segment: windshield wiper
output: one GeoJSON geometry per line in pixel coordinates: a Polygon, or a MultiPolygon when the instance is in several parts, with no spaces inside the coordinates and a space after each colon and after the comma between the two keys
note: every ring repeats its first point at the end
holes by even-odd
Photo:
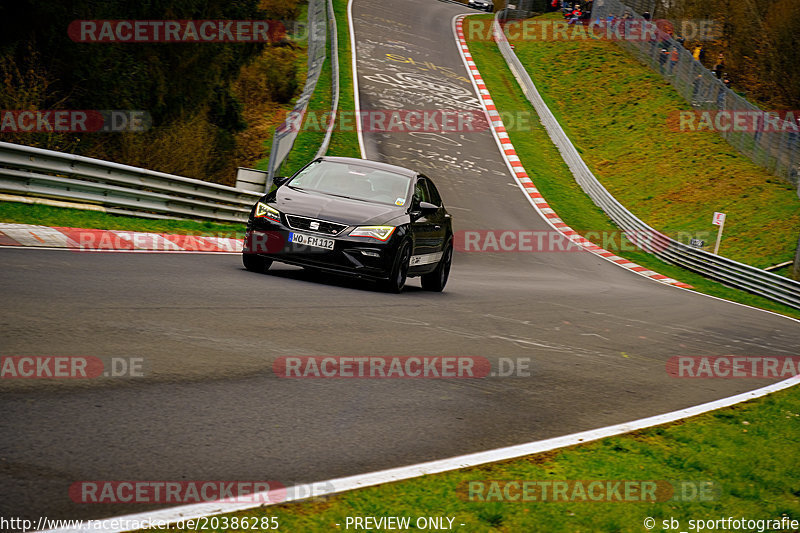
{"type": "Polygon", "coordinates": [[[339,194],[334,193],[320,190],[312,189],[307,189],[298,187],[294,187],[290,185],[287,186],[290,188],[307,192],[312,192],[342,198],[366,202],[373,203],[373,201],[369,199],[360,198],[339,194]]]}
{"type": "Polygon", "coordinates": [[[323,194],[349,199],[361,201],[365,201],[369,202],[371,200],[365,200],[367,199],[353,197],[339,194],[324,192],[323,193],[323,194]]]}

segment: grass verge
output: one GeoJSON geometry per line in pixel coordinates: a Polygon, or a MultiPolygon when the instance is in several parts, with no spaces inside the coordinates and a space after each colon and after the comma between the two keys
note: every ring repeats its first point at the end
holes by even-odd
{"type": "MultiPolygon", "coordinates": [[[[793,260],[800,228],[800,201],[793,186],[759,167],[731,146],[719,135],[710,131],[679,131],[678,112],[693,109],[664,78],[636,60],[614,42],[588,39],[562,40],[514,40],[515,51],[550,108],[588,165],[603,184],[622,204],[651,226],[671,235],[700,234],[707,244],[707,249],[713,248],[717,228],[710,223],[714,211],[726,212],[727,216],[720,252],[729,258],[762,268],[793,260]]],[[[549,14],[538,19],[560,19],[560,14],[549,14]]]]}
{"type": "MultiPolygon", "coordinates": [[[[661,531],[663,521],[676,520],[674,530],[691,531],[689,520],[735,517],[779,520],[783,516],[800,521],[800,387],[793,387],[755,400],[671,424],[525,458],[427,476],[302,502],[274,506],[226,516],[276,517],[281,531],[343,531],[348,516],[452,517],[455,530],[471,532],[566,531],[644,532],[643,519],[653,517],[661,531]],[[668,501],[582,501],[578,495],[572,501],[475,501],[474,494],[491,495],[484,483],[482,491],[469,495],[469,483],[489,480],[585,481],[591,480],[665,482],[678,490],[668,501]]],[[[180,531],[201,531],[193,528],[172,528],[180,531]]]]}
{"type": "MultiPolygon", "coordinates": [[[[354,89],[352,66],[352,54],[349,25],[347,15],[348,0],[332,0],[337,23],[340,78],[340,93],[339,110],[344,116],[352,118],[355,112],[354,89]]],[[[361,157],[356,128],[352,127],[341,127],[335,129],[329,146],[328,155],[359,158],[361,157]]],[[[339,122],[343,124],[354,124],[353,120],[339,122]]]]}
{"type": "MultiPolygon", "coordinates": [[[[614,232],[619,230],[602,210],[594,204],[577,183],[541,124],[535,118],[529,122],[531,128],[509,128],[508,133],[520,159],[537,187],[550,205],[564,221],[577,231],[614,232]]],[[[499,111],[505,116],[532,109],[493,41],[470,40],[469,45],[471,53],[499,111]]],[[[664,262],[645,252],[614,249],[615,253],[650,269],[692,285],[699,292],[795,317],[800,319],[800,311],[759,296],[728,287],[694,273],[664,262]]]]}

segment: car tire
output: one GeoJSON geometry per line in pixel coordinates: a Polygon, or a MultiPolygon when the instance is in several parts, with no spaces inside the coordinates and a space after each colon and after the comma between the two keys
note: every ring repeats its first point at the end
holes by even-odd
{"type": "Polygon", "coordinates": [[[424,290],[436,292],[441,292],[444,288],[448,280],[452,262],[453,250],[452,241],[451,239],[445,247],[442,258],[434,271],[428,274],[421,276],[421,285],[424,290]]]}
{"type": "Polygon", "coordinates": [[[405,241],[401,245],[398,251],[394,265],[390,274],[390,278],[386,280],[381,280],[379,285],[383,291],[394,293],[401,293],[405,285],[410,264],[411,250],[411,245],[409,241],[405,241]]]}
{"type": "Polygon", "coordinates": [[[267,271],[272,264],[272,260],[263,257],[253,253],[242,253],[242,262],[245,269],[252,272],[263,273],[267,271]]]}

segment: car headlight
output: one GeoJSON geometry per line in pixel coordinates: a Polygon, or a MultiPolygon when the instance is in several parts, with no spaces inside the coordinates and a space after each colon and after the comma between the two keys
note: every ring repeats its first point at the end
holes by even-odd
{"type": "Polygon", "coordinates": [[[255,218],[266,218],[280,223],[280,212],[277,210],[261,202],[257,202],[256,207],[255,218]]]}
{"type": "Polygon", "coordinates": [[[382,241],[387,241],[397,227],[391,226],[358,226],[348,234],[352,237],[367,237],[376,239],[382,241]]]}

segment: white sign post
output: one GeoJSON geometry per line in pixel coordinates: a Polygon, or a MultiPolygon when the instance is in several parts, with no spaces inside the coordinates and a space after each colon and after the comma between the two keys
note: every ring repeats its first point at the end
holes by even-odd
{"type": "Polygon", "coordinates": [[[718,255],[719,248],[724,227],[726,217],[725,213],[719,212],[715,212],[713,218],[712,223],[719,226],[718,233],[713,254],[718,255]]]}

